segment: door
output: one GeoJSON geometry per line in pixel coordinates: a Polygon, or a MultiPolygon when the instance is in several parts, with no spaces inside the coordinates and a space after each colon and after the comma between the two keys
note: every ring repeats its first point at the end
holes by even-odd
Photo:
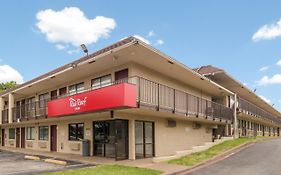
{"type": "Polygon", "coordinates": [[[136,151],[135,149],[136,158],[144,158],[153,157],[154,155],[154,124],[153,122],[143,121],[136,121],[135,124],[135,144],[136,151]]]}
{"type": "Polygon", "coordinates": [[[21,148],[25,148],[25,128],[21,128],[21,148]]]}
{"type": "Polygon", "coordinates": [[[115,81],[119,81],[126,82],[128,77],[128,69],[125,69],[115,72],[115,81]]]}
{"type": "Polygon", "coordinates": [[[55,91],[51,91],[51,100],[57,99],[57,90],[53,90],[55,91]]]}
{"type": "Polygon", "coordinates": [[[128,121],[126,120],[112,120],[108,121],[99,121],[93,122],[94,132],[93,136],[94,144],[93,143],[94,148],[93,148],[95,157],[96,156],[100,156],[105,157],[114,158],[118,160],[128,159],[128,121]]]}
{"type": "Polygon", "coordinates": [[[52,125],[51,128],[51,144],[50,142],[51,146],[50,144],[51,148],[51,151],[55,151],[56,153],[57,149],[57,125],[52,125]]]}
{"type": "Polygon", "coordinates": [[[20,146],[20,128],[16,128],[16,147],[19,148],[20,146]]]}
{"type": "Polygon", "coordinates": [[[128,159],[128,121],[126,120],[116,120],[115,124],[116,130],[116,160],[121,160],[128,159]]]}
{"type": "Polygon", "coordinates": [[[21,100],[21,116],[20,117],[21,119],[26,117],[26,111],[25,113],[26,109],[25,100],[21,100]]]}
{"type": "Polygon", "coordinates": [[[2,132],[1,135],[1,142],[2,146],[5,146],[5,129],[2,129],[1,132],[2,132]]]}
{"type": "Polygon", "coordinates": [[[16,118],[14,118],[14,119],[16,122],[18,118],[19,120],[21,116],[20,115],[21,110],[20,105],[20,101],[17,101],[16,104],[16,118]]]}

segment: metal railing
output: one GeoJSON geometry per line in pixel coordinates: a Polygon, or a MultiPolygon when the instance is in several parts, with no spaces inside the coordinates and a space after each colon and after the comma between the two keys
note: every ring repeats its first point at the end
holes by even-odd
{"type": "MultiPolygon", "coordinates": [[[[79,92],[75,94],[73,93],[63,94],[57,98],[64,98],[70,96],[95,90],[118,84],[124,83],[128,83],[136,85],[137,89],[137,101],[138,107],[147,107],[156,110],[186,115],[188,116],[193,115],[197,117],[201,116],[205,117],[209,117],[215,119],[233,120],[233,110],[225,106],[200,97],[195,96],[179,90],[152,81],[138,76],[136,76],[127,78],[108,83],[102,84],[98,86],[89,88],[79,92]]],[[[47,117],[47,102],[50,100],[48,99],[41,101],[39,101],[14,107],[13,110],[13,121],[15,122],[43,118],[47,117]]]]}
{"type": "Polygon", "coordinates": [[[203,98],[192,95],[183,91],[178,90],[152,81],[141,77],[133,77],[130,83],[136,84],[138,90],[137,97],[137,101],[140,106],[144,106],[158,110],[181,114],[186,115],[193,115],[197,116],[209,117],[215,119],[233,120],[233,110],[225,106],[211,101],[203,98]]]}
{"type": "Polygon", "coordinates": [[[9,114],[8,109],[4,109],[3,111],[2,109],[2,123],[4,124],[9,122],[9,118],[8,115],[9,115],[8,112],[9,114]]]}
{"type": "Polygon", "coordinates": [[[37,101],[30,103],[25,104],[17,106],[12,109],[13,117],[13,122],[15,122],[31,120],[42,118],[46,118],[47,116],[47,102],[50,100],[40,100],[42,101],[37,101]]]}
{"type": "Polygon", "coordinates": [[[278,124],[281,124],[281,119],[278,118],[266,111],[247,101],[239,97],[238,100],[238,107],[237,107],[240,111],[253,116],[274,122],[278,124]]]}

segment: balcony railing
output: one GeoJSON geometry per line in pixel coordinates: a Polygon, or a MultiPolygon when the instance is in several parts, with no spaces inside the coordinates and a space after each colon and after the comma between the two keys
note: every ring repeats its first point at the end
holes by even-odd
{"type": "Polygon", "coordinates": [[[138,77],[132,77],[130,83],[136,84],[138,90],[137,101],[139,106],[145,106],[156,110],[163,111],[180,114],[188,116],[194,116],[199,117],[199,116],[212,118],[215,119],[233,120],[233,110],[222,105],[193,95],[187,93],[152,81],[144,78],[138,77]]]}
{"type": "MultiPolygon", "coordinates": [[[[193,95],[187,93],[152,81],[141,77],[134,76],[132,77],[104,84],[84,90],[78,93],[82,93],[122,83],[128,83],[136,85],[137,89],[137,103],[138,107],[144,107],[159,111],[169,112],[189,116],[203,117],[215,119],[233,121],[233,110],[222,105],[193,95]]],[[[43,101],[37,101],[33,103],[17,106],[13,108],[13,122],[44,118],[47,116],[47,105],[48,99],[43,101]]],[[[68,96],[75,95],[72,93],[70,94],[65,94],[57,98],[64,98],[68,96]]]]}
{"type": "Polygon", "coordinates": [[[14,107],[13,110],[13,122],[15,122],[31,120],[45,118],[47,117],[47,101],[49,100],[40,100],[42,101],[38,101],[22,105],[14,107]]]}
{"type": "Polygon", "coordinates": [[[278,118],[268,112],[247,101],[241,98],[238,98],[238,110],[247,114],[250,115],[267,120],[271,121],[269,122],[274,122],[278,124],[281,124],[281,119],[278,118]]]}
{"type": "Polygon", "coordinates": [[[4,124],[9,122],[8,115],[8,109],[4,109],[6,110],[2,110],[2,123],[4,124]]]}

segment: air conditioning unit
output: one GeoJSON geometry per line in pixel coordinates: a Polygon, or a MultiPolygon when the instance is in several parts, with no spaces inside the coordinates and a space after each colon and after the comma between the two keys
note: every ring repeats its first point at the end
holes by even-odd
{"type": "Polygon", "coordinates": [[[201,128],[201,124],[197,123],[193,123],[192,125],[193,129],[200,129],[201,128]]]}
{"type": "Polygon", "coordinates": [[[176,127],[176,121],[174,120],[167,120],[167,127],[176,127]]]}

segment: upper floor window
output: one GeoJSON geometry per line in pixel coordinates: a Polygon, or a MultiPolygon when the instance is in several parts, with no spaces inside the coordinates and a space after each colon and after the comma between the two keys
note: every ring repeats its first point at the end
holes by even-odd
{"type": "Polygon", "coordinates": [[[80,83],[69,86],[69,91],[68,89],[69,95],[73,95],[77,93],[82,92],[84,89],[84,82],[80,83]]]}
{"type": "Polygon", "coordinates": [[[107,75],[93,79],[92,82],[92,89],[97,89],[103,87],[105,87],[111,85],[111,79],[112,81],[111,76],[110,74],[108,75],[107,75]]]}
{"type": "Polygon", "coordinates": [[[39,95],[39,107],[42,108],[46,106],[47,105],[47,101],[49,98],[49,93],[47,93],[39,95]]]}
{"type": "Polygon", "coordinates": [[[27,101],[28,104],[27,107],[28,110],[31,110],[35,108],[35,97],[30,97],[32,98],[28,98],[27,101]]]}

